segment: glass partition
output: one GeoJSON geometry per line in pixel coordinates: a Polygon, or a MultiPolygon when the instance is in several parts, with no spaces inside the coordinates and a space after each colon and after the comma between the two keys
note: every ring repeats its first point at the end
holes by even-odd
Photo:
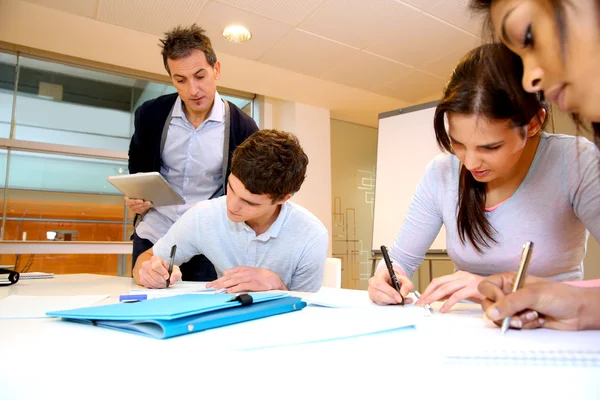
{"type": "MultiPolygon", "coordinates": [[[[162,95],[177,92],[172,85],[162,82],[154,82],[0,51],[0,138],[8,139],[0,148],[0,208],[2,223],[1,240],[37,241],[120,242],[129,240],[133,230],[132,219],[124,205],[122,194],[106,181],[108,176],[128,173],[127,153],[133,130],[134,111],[144,102],[162,95]]],[[[88,272],[114,275],[120,273],[131,274],[130,256],[95,254],[21,255],[5,254],[0,257],[0,264],[17,264],[20,270],[66,273],[88,272]]],[[[235,104],[251,117],[253,112],[253,96],[245,96],[219,89],[221,96],[235,104]]]]}

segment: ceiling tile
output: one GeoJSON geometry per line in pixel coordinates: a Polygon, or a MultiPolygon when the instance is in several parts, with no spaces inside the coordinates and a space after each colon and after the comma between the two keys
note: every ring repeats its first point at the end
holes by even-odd
{"type": "Polygon", "coordinates": [[[345,63],[357,50],[339,43],[306,32],[298,29],[293,29],[289,35],[270,52],[258,61],[271,65],[309,75],[320,77],[333,66],[345,63]]]}
{"type": "Polygon", "coordinates": [[[304,0],[300,1],[296,0],[218,0],[219,2],[249,11],[266,17],[295,26],[299,23],[321,4],[325,1],[323,0],[304,0]]]}
{"type": "Polygon", "coordinates": [[[337,59],[330,65],[334,66],[321,76],[324,79],[346,85],[359,88],[370,91],[374,88],[395,80],[412,72],[413,68],[401,64],[394,61],[382,58],[364,51],[356,50],[352,49],[349,57],[342,59],[337,59]]]}
{"type": "Polygon", "coordinates": [[[244,58],[254,60],[258,59],[269,51],[281,41],[293,28],[291,25],[282,23],[242,10],[223,4],[210,1],[202,11],[196,22],[205,29],[213,44],[215,51],[222,52],[244,58]],[[252,34],[252,39],[244,43],[233,43],[228,41],[222,36],[222,32],[225,27],[234,24],[240,24],[249,29],[252,34]]]}
{"type": "Polygon", "coordinates": [[[403,2],[414,6],[453,25],[461,28],[477,36],[481,36],[483,24],[483,19],[481,15],[474,14],[469,10],[468,5],[470,0],[402,0],[403,2]]]}
{"type": "Polygon", "coordinates": [[[473,46],[481,40],[475,36],[421,12],[415,10],[413,15],[409,18],[404,18],[401,23],[397,23],[397,29],[393,34],[379,40],[366,50],[374,53],[417,68],[434,61],[449,54],[456,49],[468,46],[473,46]]]}
{"type": "Polygon", "coordinates": [[[439,102],[441,98],[441,93],[435,93],[435,94],[421,98],[412,103],[415,105],[427,103],[434,101],[438,101],[439,102]]]}
{"type": "Polygon", "coordinates": [[[394,0],[330,0],[301,24],[300,28],[308,31],[346,44],[363,49],[393,34],[403,22],[419,12],[406,5],[394,0]]]}
{"type": "Polygon", "coordinates": [[[160,0],[99,0],[97,19],[101,21],[135,30],[161,36],[167,31],[179,25],[190,25],[195,22],[196,18],[208,0],[172,0],[168,1],[160,0]]]}
{"type": "Polygon", "coordinates": [[[430,96],[434,96],[438,92],[440,99],[445,84],[445,80],[421,71],[414,70],[407,75],[397,80],[377,88],[373,92],[402,100],[412,104],[418,104],[417,101],[430,96]]]}
{"type": "Polygon", "coordinates": [[[96,9],[96,0],[26,0],[27,2],[37,4],[45,7],[54,9],[90,18],[94,18],[96,9]]]}
{"type": "MultiPolygon", "coordinates": [[[[480,43],[481,19],[468,12],[468,0],[166,0],[24,0],[32,3],[91,18],[127,28],[160,36],[177,25],[189,25],[196,22],[206,30],[217,52],[253,60],[345,85],[381,94],[411,104],[427,98],[439,98],[446,79],[462,55],[480,43]],[[252,40],[243,44],[231,44],[220,35],[224,27],[235,23],[244,24],[253,34],[252,40]]],[[[357,100],[348,98],[349,106],[357,100]]]]}
{"type": "Polygon", "coordinates": [[[426,64],[421,67],[422,70],[440,77],[443,78],[447,78],[454,69],[460,60],[467,52],[473,48],[473,46],[466,46],[453,51],[449,54],[437,60],[430,63],[426,64]]]}

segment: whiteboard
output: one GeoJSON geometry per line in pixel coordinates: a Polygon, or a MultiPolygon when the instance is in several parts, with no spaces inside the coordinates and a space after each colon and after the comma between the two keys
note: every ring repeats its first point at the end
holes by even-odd
{"type": "MultiPolygon", "coordinates": [[[[372,249],[380,252],[380,245],[391,247],[403,223],[415,190],[425,171],[427,164],[437,155],[441,153],[436,141],[433,120],[435,109],[438,101],[380,114],[379,119],[375,192],[374,217],[372,249]]],[[[445,226],[441,230],[429,250],[446,250],[446,237],[445,226]]]]}

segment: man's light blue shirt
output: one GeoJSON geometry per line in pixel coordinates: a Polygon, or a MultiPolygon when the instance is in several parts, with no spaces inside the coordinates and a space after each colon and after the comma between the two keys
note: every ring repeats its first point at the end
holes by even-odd
{"type": "Polygon", "coordinates": [[[214,265],[217,273],[220,278],[225,270],[238,266],[246,266],[263,268],[276,272],[287,288],[292,291],[315,292],[321,288],[328,247],[328,232],[322,223],[306,209],[289,201],[284,203],[277,218],[267,231],[257,236],[253,229],[243,222],[233,222],[227,217],[226,195],[219,198],[200,202],[183,215],[172,227],[153,247],[153,253],[168,261],[171,247],[177,245],[175,264],[180,265],[198,254],[204,254],[214,265]]]}
{"type": "Polygon", "coordinates": [[[157,207],[151,208],[136,228],[137,235],[154,243],[167,232],[174,222],[196,203],[223,194],[222,180],[225,108],[220,95],[216,93],[212,109],[206,120],[196,128],[188,121],[183,110],[181,98],[177,98],[174,106],[167,137],[161,156],[161,174],[169,183],[186,201],[185,205],[157,207]]]}

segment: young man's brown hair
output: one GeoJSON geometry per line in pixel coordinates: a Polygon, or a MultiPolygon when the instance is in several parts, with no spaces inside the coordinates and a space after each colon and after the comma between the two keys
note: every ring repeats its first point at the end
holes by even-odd
{"type": "Polygon", "coordinates": [[[167,59],[175,60],[189,56],[195,50],[199,50],[204,53],[207,61],[212,68],[218,61],[210,40],[205,34],[205,30],[195,24],[188,27],[179,26],[165,33],[165,38],[160,40],[162,49],[161,53],[163,57],[163,62],[166,69],[170,74],[167,59]]]}
{"type": "Polygon", "coordinates": [[[305,178],[307,165],[309,161],[296,136],[292,134],[276,130],[259,130],[246,139],[241,145],[237,147],[233,155],[231,173],[241,181],[247,190],[254,194],[266,194],[272,197],[274,203],[283,199],[286,195],[296,193],[300,188],[305,178]]]}

